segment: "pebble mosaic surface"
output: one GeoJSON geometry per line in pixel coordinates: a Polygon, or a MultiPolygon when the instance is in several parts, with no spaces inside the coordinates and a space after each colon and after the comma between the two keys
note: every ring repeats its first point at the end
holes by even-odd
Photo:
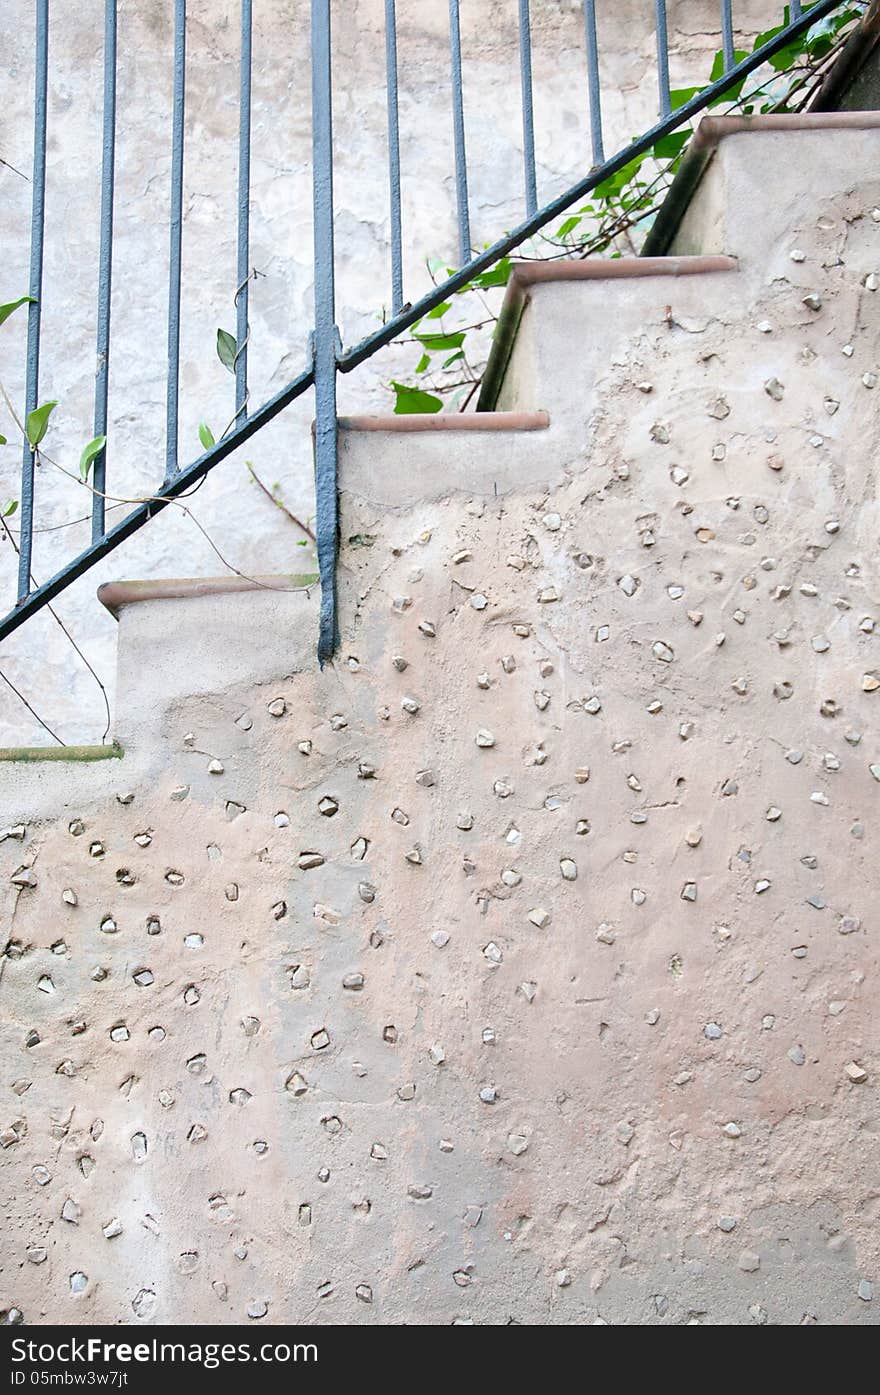
{"type": "Polygon", "coordinates": [[[110,762],[107,802],[42,826],[7,808],[0,855],[3,891],[0,1304],[8,1321],[413,1323],[876,1323],[880,1208],[876,917],[880,730],[877,285],[879,213],[848,199],[795,233],[759,303],[697,326],[659,320],[609,368],[580,467],[550,492],[449,498],[392,512],[345,499],[343,647],[333,667],[187,704],[168,714],[167,778],[153,788],[127,788],[124,763],[110,762]]]}

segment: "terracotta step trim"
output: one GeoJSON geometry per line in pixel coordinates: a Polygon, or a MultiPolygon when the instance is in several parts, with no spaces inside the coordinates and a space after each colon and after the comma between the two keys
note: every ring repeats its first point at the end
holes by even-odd
{"type": "Polygon", "coordinates": [[[639,257],[568,259],[515,263],[508,289],[508,295],[512,297],[511,284],[523,291],[533,285],[554,282],[636,278],[654,276],[677,276],[738,270],[738,264],[735,258],[722,255],[699,255],[676,257],[639,257]]]}
{"type": "Polygon", "coordinates": [[[775,132],[804,132],[828,130],[867,130],[880,128],[880,111],[862,112],[806,112],[790,114],[769,113],[750,116],[705,116],[699,123],[693,143],[699,150],[714,150],[722,139],[733,135],[775,132]]]}
{"type": "Polygon", "coordinates": [[[505,377],[521,320],[532,287],[557,282],[607,281],[658,276],[665,277],[732,272],[738,269],[737,259],[721,255],[676,256],[567,259],[514,263],[497,323],[478,401],[478,415],[493,413],[505,377]]]}
{"type": "Polygon", "coordinates": [[[532,431],[546,429],[550,424],[549,414],[544,411],[520,412],[477,412],[463,413],[409,414],[384,416],[376,415],[359,415],[339,418],[339,429],[355,432],[417,433],[455,431],[497,432],[506,431],[532,431]]]}
{"type": "Polygon", "coordinates": [[[769,113],[752,116],[706,116],[702,118],[645,241],[643,252],[651,257],[664,255],[673,243],[679,228],[719,143],[729,136],[768,133],[803,133],[834,130],[868,130],[880,128],[880,112],[805,112],[792,114],[769,113]]]}
{"type": "Polygon", "coordinates": [[[172,599],[189,599],[198,597],[264,590],[291,592],[302,591],[317,585],[317,573],[251,577],[231,576],[187,579],[171,579],[127,580],[103,583],[97,590],[98,599],[116,619],[122,607],[145,601],[172,599]]]}

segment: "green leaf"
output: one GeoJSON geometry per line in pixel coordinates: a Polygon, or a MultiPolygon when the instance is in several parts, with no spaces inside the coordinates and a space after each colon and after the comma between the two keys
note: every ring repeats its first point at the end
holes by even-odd
{"type": "Polygon", "coordinates": [[[221,362],[230,372],[234,372],[234,368],[237,351],[237,344],[233,335],[218,327],[216,348],[218,356],[221,362]]]}
{"type": "Polygon", "coordinates": [[[752,52],[756,52],[765,45],[780,34],[785,25],[779,25],[762,32],[757,35],[754,42],[752,52]]]}
{"type": "MultiPolygon", "coordinates": [[[[747,79],[741,78],[740,80],[727,87],[715,97],[709,105],[714,107],[720,104],[736,100],[740,95],[747,79]]],[[[723,51],[720,50],[716,52],[711,73],[711,82],[719,81],[723,78],[725,70],[723,51]]],[[[736,49],[734,53],[734,62],[738,63],[749,56],[748,51],[736,49]]]]}
{"type": "Polygon", "coordinates": [[[81,455],[79,465],[79,472],[82,479],[87,480],[89,472],[95,460],[104,448],[106,444],[106,436],[102,435],[93,439],[84,448],[81,455]]]}
{"type": "Polygon", "coordinates": [[[0,445],[7,444],[7,438],[1,434],[0,435],[0,445]]]}
{"type": "Polygon", "coordinates": [[[429,354],[425,353],[421,357],[416,367],[415,372],[418,374],[424,373],[430,365],[431,360],[429,354]]]}
{"type": "Polygon", "coordinates": [[[198,428],[198,433],[201,444],[207,450],[216,444],[214,435],[205,420],[200,420],[198,428]]]}
{"type": "Polygon", "coordinates": [[[560,238],[565,238],[579,225],[582,220],[579,216],[572,216],[565,220],[557,231],[556,236],[560,238]]]}
{"type": "Polygon", "coordinates": [[[26,435],[32,449],[36,448],[46,435],[50,415],[57,405],[57,401],[54,400],[39,406],[29,413],[26,420],[26,435]]]}
{"type": "Polygon", "coordinates": [[[424,318],[431,319],[435,319],[439,318],[451,308],[451,302],[446,301],[440,304],[427,313],[424,318]]]}
{"type": "Polygon", "coordinates": [[[690,131],[677,131],[660,138],[653,146],[652,153],[656,159],[661,160],[675,158],[683,149],[690,137],[690,131]]]}
{"type": "Polygon", "coordinates": [[[774,70],[781,72],[789,69],[804,50],[804,43],[802,38],[796,38],[768,58],[767,62],[774,70]]]}
{"type": "Polygon", "coordinates": [[[0,324],[4,323],[5,321],[16,309],[25,304],[32,303],[36,303],[36,298],[29,296],[24,296],[15,301],[0,305],[0,324]]]}
{"type": "Polygon", "coordinates": [[[423,346],[426,351],[431,352],[447,351],[461,348],[465,338],[465,332],[457,332],[448,334],[419,334],[414,336],[423,346]]]}
{"type": "Polygon", "coordinates": [[[631,160],[618,171],[601,182],[594,191],[595,196],[607,200],[616,196],[636,177],[646,157],[645,155],[640,155],[631,160]]]}
{"type": "Polygon", "coordinates": [[[503,287],[507,285],[511,275],[512,265],[510,257],[505,255],[497,264],[474,277],[468,286],[462,288],[463,291],[473,287],[481,289],[489,289],[495,287],[503,287]]]}
{"type": "Polygon", "coordinates": [[[683,106],[695,96],[701,89],[698,87],[688,87],[690,88],[674,89],[670,92],[670,101],[672,111],[676,110],[683,106]]]}
{"type": "Polygon", "coordinates": [[[8,499],[4,505],[2,511],[2,517],[6,518],[12,516],[17,510],[19,506],[19,501],[15,499],[8,499]]]}
{"type": "Polygon", "coordinates": [[[461,351],[457,351],[449,356],[442,364],[442,370],[446,370],[453,364],[464,359],[464,353],[461,351]]]}
{"type": "Polygon", "coordinates": [[[394,414],[421,414],[436,413],[442,409],[442,400],[434,395],[419,389],[392,381],[391,386],[396,395],[394,414]]]}

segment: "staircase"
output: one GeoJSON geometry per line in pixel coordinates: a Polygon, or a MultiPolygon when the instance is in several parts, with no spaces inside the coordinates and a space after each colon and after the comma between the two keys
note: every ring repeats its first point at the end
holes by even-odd
{"type": "Polygon", "coordinates": [[[1,1281],[0,1308],[71,1322],[220,1322],[657,1324],[872,1323],[880,1262],[873,1167],[880,1040],[874,1008],[880,688],[876,390],[880,376],[880,116],[856,114],[702,122],[699,179],[686,170],[662,226],[663,256],[517,268],[481,411],[464,417],[343,419],[340,423],[340,650],[322,672],[313,663],[315,593],[307,578],[123,583],[101,589],[120,626],[116,761],[7,759],[0,865],[12,945],[3,974],[3,1159],[12,1177],[9,1230],[17,1256],[1,1281]]]}

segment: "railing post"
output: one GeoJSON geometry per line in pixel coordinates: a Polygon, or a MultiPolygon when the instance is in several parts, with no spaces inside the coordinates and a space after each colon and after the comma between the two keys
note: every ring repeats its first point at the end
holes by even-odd
{"type": "Polygon", "coordinates": [[[463,90],[459,0],[449,0],[450,48],[452,89],[453,129],[460,266],[466,266],[471,258],[471,248],[466,147],[463,102],[463,90]]]}
{"type": "Polygon", "coordinates": [[[519,0],[519,33],[523,138],[524,175],[526,214],[531,217],[537,210],[537,192],[535,154],[535,144],[530,16],[529,0],[519,0]]]}
{"type": "Polygon", "coordinates": [[[336,568],[338,540],[336,373],[338,366],[338,333],[335,323],[331,47],[330,0],[311,0],[313,178],[314,274],[314,326],[312,346],[315,389],[315,453],[316,533],[321,592],[318,656],[321,665],[335,653],[338,641],[336,602],[336,568]]]}
{"type": "Polygon", "coordinates": [[[595,0],[584,0],[584,17],[588,80],[592,154],[592,166],[598,166],[604,162],[601,104],[601,92],[599,68],[595,0]]]}
{"type": "Polygon", "coordinates": [[[671,99],[669,73],[669,51],[666,0],[655,0],[655,20],[658,66],[659,107],[661,119],[671,113],[671,99]]]}
{"type": "Polygon", "coordinates": [[[239,89],[239,151],[237,213],[237,285],[235,298],[236,312],[236,352],[234,361],[236,424],[246,419],[248,398],[249,285],[250,272],[249,263],[251,126],[252,52],[252,0],[241,0],[240,82],[239,89]]]}
{"type": "MultiPolygon", "coordinates": [[[[96,350],[96,377],[93,433],[95,438],[107,436],[113,234],[117,65],[117,0],[105,0],[103,103],[102,136],[102,170],[96,350]]],[[[92,483],[95,491],[92,501],[92,543],[97,542],[105,532],[106,452],[104,447],[95,458],[92,473],[92,483]]]]}
{"type": "Polygon", "coordinates": [[[722,45],[724,72],[728,72],[735,64],[735,46],[732,7],[732,0],[721,0],[722,45]]]}
{"type": "Polygon", "coordinates": [[[165,479],[170,480],[178,472],[178,430],[182,235],[186,44],[186,0],[174,0],[174,35],[171,175],[168,316],[168,361],[166,399],[166,456],[165,479]]]}
{"type": "MultiPolygon", "coordinates": [[[[49,10],[48,0],[37,0],[35,35],[34,134],[29,294],[32,299],[28,311],[25,407],[25,417],[37,407],[39,386],[42,279],[45,211],[48,49],[49,10]]],[[[33,537],[35,465],[33,453],[26,437],[23,443],[22,476],[21,480],[18,603],[25,601],[31,591],[31,562],[33,537]]]]}
{"type": "Polygon", "coordinates": [[[385,0],[386,71],[388,152],[390,204],[390,232],[392,284],[392,314],[397,315],[402,309],[404,302],[402,260],[402,229],[398,74],[395,0],[385,0]]]}

